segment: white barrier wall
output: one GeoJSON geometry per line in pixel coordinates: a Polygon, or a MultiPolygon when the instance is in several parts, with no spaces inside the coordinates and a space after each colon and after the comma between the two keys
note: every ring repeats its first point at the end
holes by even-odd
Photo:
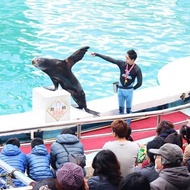
{"type": "Polygon", "coordinates": [[[46,89],[42,87],[38,87],[40,88],[34,88],[33,91],[32,107],[34,114],[36,114],[40,119],[42,121],[46,123],[61,121],[70,120],[70,97],[71,97],[70,93],[62,89],[59,89],[55,91],[51,91],[46,89]]]}

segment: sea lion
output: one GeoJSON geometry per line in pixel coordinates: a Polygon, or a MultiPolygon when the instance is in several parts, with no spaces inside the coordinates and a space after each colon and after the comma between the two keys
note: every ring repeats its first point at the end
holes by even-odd
{"type": "Polygon", "coordinates": [[[74,64],[81,60],[89,48],[88,46],[85,46],[76,51],[70,56],[66,59],[62,60],[57,59],[41,58],[35,58],[32,60],[32,64],[36,67],[38,68],[48,75],[51,79],[54,85],[54,86],[53,90],[52,88],[45,87],[46,89],[54,91],[58,89],[59,84],[60,84],[62,88],[69,92],[74,100],[78,105],[79,107],[77,108],[83,109],[87,112],[94,115],[99,116],[99,112],[94,111],[87,108],[86,97],[85,99],[85,94],[80,83],[71,70],[74,64]]]}

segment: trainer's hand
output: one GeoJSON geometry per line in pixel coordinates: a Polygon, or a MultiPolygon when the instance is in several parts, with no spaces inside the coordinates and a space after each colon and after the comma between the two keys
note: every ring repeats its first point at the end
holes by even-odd
{"type": "Polygon", "coordinates": [[[90,55],[94,57],[96,56],[96,53],[91,52],[90,55]]]}

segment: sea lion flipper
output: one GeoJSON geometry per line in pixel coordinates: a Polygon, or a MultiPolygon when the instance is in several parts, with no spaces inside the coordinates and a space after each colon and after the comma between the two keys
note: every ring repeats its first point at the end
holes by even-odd
{"type": "Polygon", "coordinates": [[[51,79],[54,85],[54,89],[53,87],[43,87],[48,90],[55,91],[58,89],[59,83],[58,84],[57,80],[54,80],[52,77],[51,79]]]}
{"type": "Polygon", "coordinates": [[[70,56],[66,59],[66,61],[68,65],[68,67],[69,65],[71,69],[73,65],[82,59],[89,48],[89,46],[85,46],[81,48],[76,51],[70,56]]]}

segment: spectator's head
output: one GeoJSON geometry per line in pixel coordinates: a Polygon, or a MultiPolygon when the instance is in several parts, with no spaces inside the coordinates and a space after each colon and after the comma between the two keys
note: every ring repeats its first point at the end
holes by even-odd
{"type": "Polygon", "coordinates": [[[83,169],[79,166],[73,163],[69,162],[63,164],[61,168],[57,170],[56,174],[57,180],[63,190],[77,190],[81,189],[82,186],[84,186],[84,176],[83,169]]]}
{"type": "Polygon", "coordinates": [[[63,130],[62,128],[61,134],[68,134],[75,135],[75,132],[70,128],[64,128],[63,130]]]}
{"type": "Polygon", "coordinates": [[[162,121],[161,121],[157,127],[156,131],[157,135],[158,136],[162,137],[164,139],[170,134],[174,132],[175,132],[174,126],[172,122],[164,120],[162,121]]]}
{"type": "Polygon", "coordinates": [[[183,158],[183,156],[182,149],[177,145],[169,143],[166,143],[158,149],[149,149],[149,152],[153,153],[156,157],[155,162],[155,167],[159,167],[155,169],[160,169],[158,170],[168,167],[176,167],[181,166],[183,158]]]}
{"type": "Polygon", "coordinates": [[[183,141],[181,135],[180,136],[177,132],[173,132],[175,133],[172,133],[166,137],[164,141],[166,142],[164,143],[170,143],[178,145],[181,149],[183,145],[183,141]]]}
{"type": "Polygon", "coordinates": [[[188,125],[182,125],[179,131],[179,132],[182,137],[182,138],[186,140],[189,145],[190,143],[190,126],[188,125]]]}
{"type": "Polygon", "coordinates": [[[94,158],[92,163],[92,167],[94,170],[93,176],[98,176],[102,179],[104,177],[106,177],[109,181],[112,184],[118,186],[121,179],[120,165],[115,154],[110,150],[102,150],[98,152],[94,158]]]}
{"type": "Polygon", "coordinates": [[[36,182],[35,182],[33,186],[33,190],[61,190],[61,188],[58,183],[54,178],[48,178],[40,180],[36,182]]]}
{"type": "Polygon", "coordinates": [[[150,184],[146,176],[145,176],[140,173],[134,172],[130,174],[129,174],[122,179],[119,185],[118,190],[150,190],[150,184]]]}
{"type": "Polygon", "coordinates": [[[19,148],[20,146],[20,142],[18,138],[11,138],[7,140],[6,143],[6,144],[10,144],[15,145],[19,148]]]}
{"type": "Polygon", "coordinates": [[[111,124],[111,127],[112,131],[115,135],[116,137],[121,138],[125,138],[127,134],[128,126],[125,120],[119,119],[114,120],[111,124]]]}
{"type": "Polygon", "coordinates": [[[35,138],[31,141],[31,148],[33,148],[37,145],[41,145],[45,143],[44,142],[42,138],[37,137],[35,138]]]}
{"type": "Polygon", "coordinates": [[[156,137],[152,140],[147,143],[146,147],[147,151],[147,155],[150,163],[154,163],[155,162],[154,155],[153,153],[149,152],[149,149],[155,148],[153,149],[158,149],[162,146],[163,146],[165,142],[164,142],[163,138],[162,138],[158,136],[156,137]]]}

